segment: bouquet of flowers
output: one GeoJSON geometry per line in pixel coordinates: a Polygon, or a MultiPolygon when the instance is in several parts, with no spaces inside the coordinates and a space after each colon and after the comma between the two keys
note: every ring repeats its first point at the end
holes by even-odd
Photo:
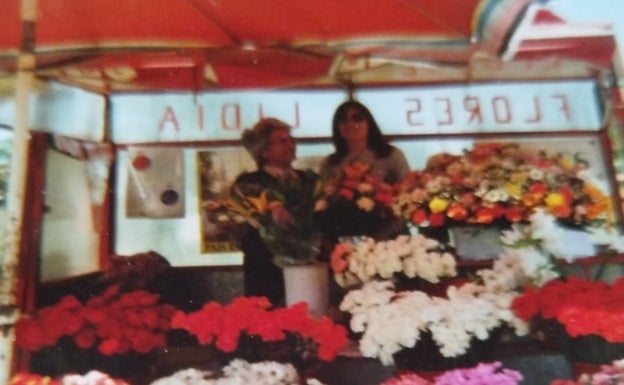
{"type": "Polygon", "coordinates": [[[449,253],[443,251],[438,241],[419,235],[400,235],[394,239],[386,241],[376,241],[371,238],[367,238],[355,243],[338,243],[334,248],[330,257],[330,263],[336,282],[344,288],[375,279],[391,279],[397,275],[402,275],[408,278],[421,278],[432,283],[438,283],[441,277],[456,275],[456,263],[454,257],[449,253]]]}
{"type": "Polygon", "coordinates": [[[493,362],[491,363],[480,363],[475,367],[456,369],[447,371],[435,377],[433,381],[424,378],[415,373],[402,374],[386,381],[380,385],[471,385],[475,384],[484,385],[517,385],[523,380],[523,376],[517,371],[509,369],[503,368],[501,362],[493,362]]]}
{"type": "Polygon", "coordinates": [[[315,379],[308,379],[304,382],[293,365],[271,361],[267,361],[251,363],[240,359],[235,359],[222,369],[222,373],[217,373],[195,369],[187,369],[176,372],[170,376],[161,378],[151,383],[151,385],[198,385],[196,384],[211,385],[247,384],[262,385],[303,385],[304,383],[308,385],[323,385],[315,379]]]}
{"type": "Polygon", "coordinates": [[[587,170],[587,163],[577,155],[550,154],[531,148],[524,148],[514,143],[479,143],[462,155],[442,154],[431,157],[422,171],[413,171],[398,188],[399,192],[394,200],[393,207],[396,214],[410,221],[413,225],[422,227],[461,223],[477,224],[514,223],[526,220],[539,207],[554,215],[560,221],[569,225],[580,226],[611,220],[610,198],[590,179],[587,170]]]}
{"type": "Polygon", "coordinates": [[[147,353],[166,344],[166,334],[170,329],[170,320],[176,309],[169,304],[159,304],[159,296],[145,291],[121,292],[118,285],[114,285],[105,290],[103,294],[93,297],[83,304],[74,296],[66,296],[54,305],[39,309],[32,317],[25,317],[18,320],[15,325],[16,343],[20,347],[33,351],[56,344],[62,337],[69,337],[81,349],[97,348],[100,353],[106,356],[131,352],[147,353]]]}
{"type": "Polygon", "coordinates": [[[342,236],[370,236],[374,238],[383,238],[398,230],[397,222],[398,218],[394,214],[391,207],[393,192],[392,186],[378,180],[368,174],[371,165],[364,163],[356,162],[342,167],[342,176],[335,180],[327,181],[324,185],[324,194],[316,201],[316,210],[322,222],[323,230],[330,239],[335,240],[342,236]]]}
{"type": "Polygon", "coordinates": [[[511,305],[514,312],[525,321],[530,321],[536,317],[540,317],[547,320],[555,320],[564,327],[567,334],[572,337],[595,335],[599,336],[612,343],[624,343],[624,330],[621,326],[624,322],[624,278],[619,278],[610,284],[600,281],[592,281],[574,276],[570,276],[564,279],[553,280],[540,287],[527,287],[523,293],[514,299],[511,305]]]}
{"type": "Polygon", "coordinates": [[[580,256],[594,256],[596,248],[600,247],[607,251],[624,252],[624,239],[615,229],[599,228],[590,228],[583,232],[575,231],[569,236],[570,230],[560,224],[555,216],[542,209],[537,209],[529,218],[528,222],[515,224],[509,229],[502,232],[501,240],[505,253],[515,255],[519,257],[527,274],[534,278],[534,284],[539,286],[555,278],[562,276],[557,260],[564,260],[569,262],[580,256]],[[577,241],[570,248],[570,239],[571,235],[577,241]],[[583,240],[588,244],[582,244],[579,240],[583,240]]]}
{"type": "Polygon", "coordinates": [[[265,297],[238,297],[229,304],[223,305],[216,302],[208,302],[200,310],[191,313],[177,312],[172,321],[173,328],[182,329],[195,336],[201,345],[213,345],[217,349],[233,357],[256,361],[273,360],[302,365],[310,363],[317,359],[328,361],[332,361],[348,342],[345,328],[334,323],[328,318],[313,319],[308,315],[307,303],[301,302],[288,307],[272,308],[270,302],[265,297]]]}
{"type": "Polygon", "coordinates": [[[321,231],[314,210],[316,198],[320,193],[320,182],[316,174],[310,171],[300,173],[297,179],[287,178],[280,180],[276,188],[267,188],[258,184],[248,183],[233,186],[230,197],[224,204],[227,209],[227,216],[222,212],[221,217],[223,224],[245,223],[250,225],[258,230],[262,238],[275,256],[275,262],[279,265],[310,263],[318,259],[320,251],[321,237],[321,231]],[[289,213],[290,219],[284,223],[275,217],[275,208],[283,208],[289,213]]]}
{"type": "Polygon", "coordinates": [[[467,353],[475,339],[483,341],[489,338],[491,333],[505,326],[511,327],[519,336],[528,333],[528,324],[513,314],[511,303],[518,290],[525,282],[526,278],[520,266],[512,256],[495,261],[492,269],[484,269],[477,272],[482,283],[470,282],[458,287],[450,286],[445,297],[432,297],[421,291],[395,291],[393,283],[389,281],[368,281],[361,289],[349,291],[340,305],[340,309],[351,314],[350,327],[356,333],[361,333],[359,344],[360,350],[364,356],[378,358],[386,365],[395,363],[395,355],[405,349],[416,348],[428,333],[442,357],[457,357],[467,353]]]}

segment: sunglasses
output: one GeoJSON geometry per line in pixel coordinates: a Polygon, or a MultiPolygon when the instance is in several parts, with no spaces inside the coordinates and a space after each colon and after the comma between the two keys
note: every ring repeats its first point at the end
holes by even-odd
{"type": "Polygon", "coordinates": [[[366,120],[364,114],[357,112],[356,113],[352,113],[347,115],[340,116],[338,119],[338,123],[345,123],[349,121],[357,123],[362,122],[366,120]]]}

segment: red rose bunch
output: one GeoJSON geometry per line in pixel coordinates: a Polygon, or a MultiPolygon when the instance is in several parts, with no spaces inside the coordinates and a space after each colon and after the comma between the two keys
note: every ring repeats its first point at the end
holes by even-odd
{"type": "Polygon", "coordinates": [[[592,281],[573,276],[569,276],[564,280],[553,280],[538,288],[528,288],[512,301],[512,308],[520,318],[528,321],[537,316],[547,319],[554,319],[564,326],[567,333],[572,337],[584,336],[592,334],[599,335],[609,342],[614,343],[624,343],[624,282],[624,278],[619,278],[611,284],[600,281],[592,281]]]}
{"type": "Polygon", "coordinates": [[[307,303],[303,302],[287,307],[271,308],[270,302],[265,297],[238,297],[229,304],[223,305],[213,301],[207,303],[199,310],[188,314],[180,311],[176,312],[172,320],[172,327],[185,330],[196,337],[200,344],[205,345],[214,344],[218,350],[228,353],[235,352],[243,338],[248,337],[258,338],[263,342],[267,343],[286,340],[290,336],[296,336],[299,341],[309,341],[315,345],[317,358],[326,361],[331,361],[348,343],[346,330],[343,326],[335,324],[327,317],[316,319],[311,318],[308,313],[307,303]]]}
{"type": "Polygon", "coordinates": [[[19,319],[15,326],[16,342],[19,346],[28,350],[38,350],[47,346],[53,346],[64,336],[70,336],[77,346],[85,349],[96,347],[100,353],[108,356],[130,352],[147,353],[156,348],[164,346],[166,342],[166,333],[170,328],[170,320],[176,309],[171,305],[159,303],[160,296],[146,291],[121,292],[119,286],[115,285],[108,288],[103,294],[93,297],[83,304],[75,296],[66,296],[54,305],[39,309],[33,317],[19,319]]]}

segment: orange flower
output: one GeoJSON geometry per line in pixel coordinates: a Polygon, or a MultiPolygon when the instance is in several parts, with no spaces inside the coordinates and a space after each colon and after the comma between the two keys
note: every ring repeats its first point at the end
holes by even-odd
{"type": "Polygon", "coordinates": [[[492,223],[497,216],[496,210],[490,207],[480,207],[475,214],[475,222],[481,224],[487,224],[492,223]]]}
{"type": "Polygon", "coordinates": [[[451,204],[450,204],[447,210],[447,216],[452,219],[458,221],[463,220],[467,217],[468,211],[466,207],[458,203],[453,203],[451,204]]]}
{"type": "Polygon", "coordinates": [[[351,246],[343,243],[338,243],[334,248],[330,256],[330,267],[334,273],[340,273],[344,271],[348,266],[348,261],[347,257],[351,249],[351,246]]]}
{"type": "Polygon", "coordinates": [[[367,163],[359,162],[354,162],[353,164],[347,165],[343,167],[343,171],[347,178],[355,179],[359,179],[366,175],[370,169],[371,165],[367,163]]]}
{"type": "Polygon", "coordinates": [[[548,188],[546,184],[542,182],[535,182],[528,187],[526,192],[522,195],[521,200],[524,205],[528,207],[532,207],[540,204],[548,192],[548,188]]]}

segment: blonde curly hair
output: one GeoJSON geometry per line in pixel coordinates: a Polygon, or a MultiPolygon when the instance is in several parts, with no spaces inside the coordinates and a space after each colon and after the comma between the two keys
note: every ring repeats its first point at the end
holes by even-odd
{"type": "Polygon", "coordinates": [[[290,132],[291,126],[284,122],[278,119],[269,117],[260,119],[252,128],[244,130],[242,136],[242,144],[253,158],[260,169],[265,163],[263,152],[267,147],[268,141],[271,134],[276,131],[283,130],[290,132]]]}

